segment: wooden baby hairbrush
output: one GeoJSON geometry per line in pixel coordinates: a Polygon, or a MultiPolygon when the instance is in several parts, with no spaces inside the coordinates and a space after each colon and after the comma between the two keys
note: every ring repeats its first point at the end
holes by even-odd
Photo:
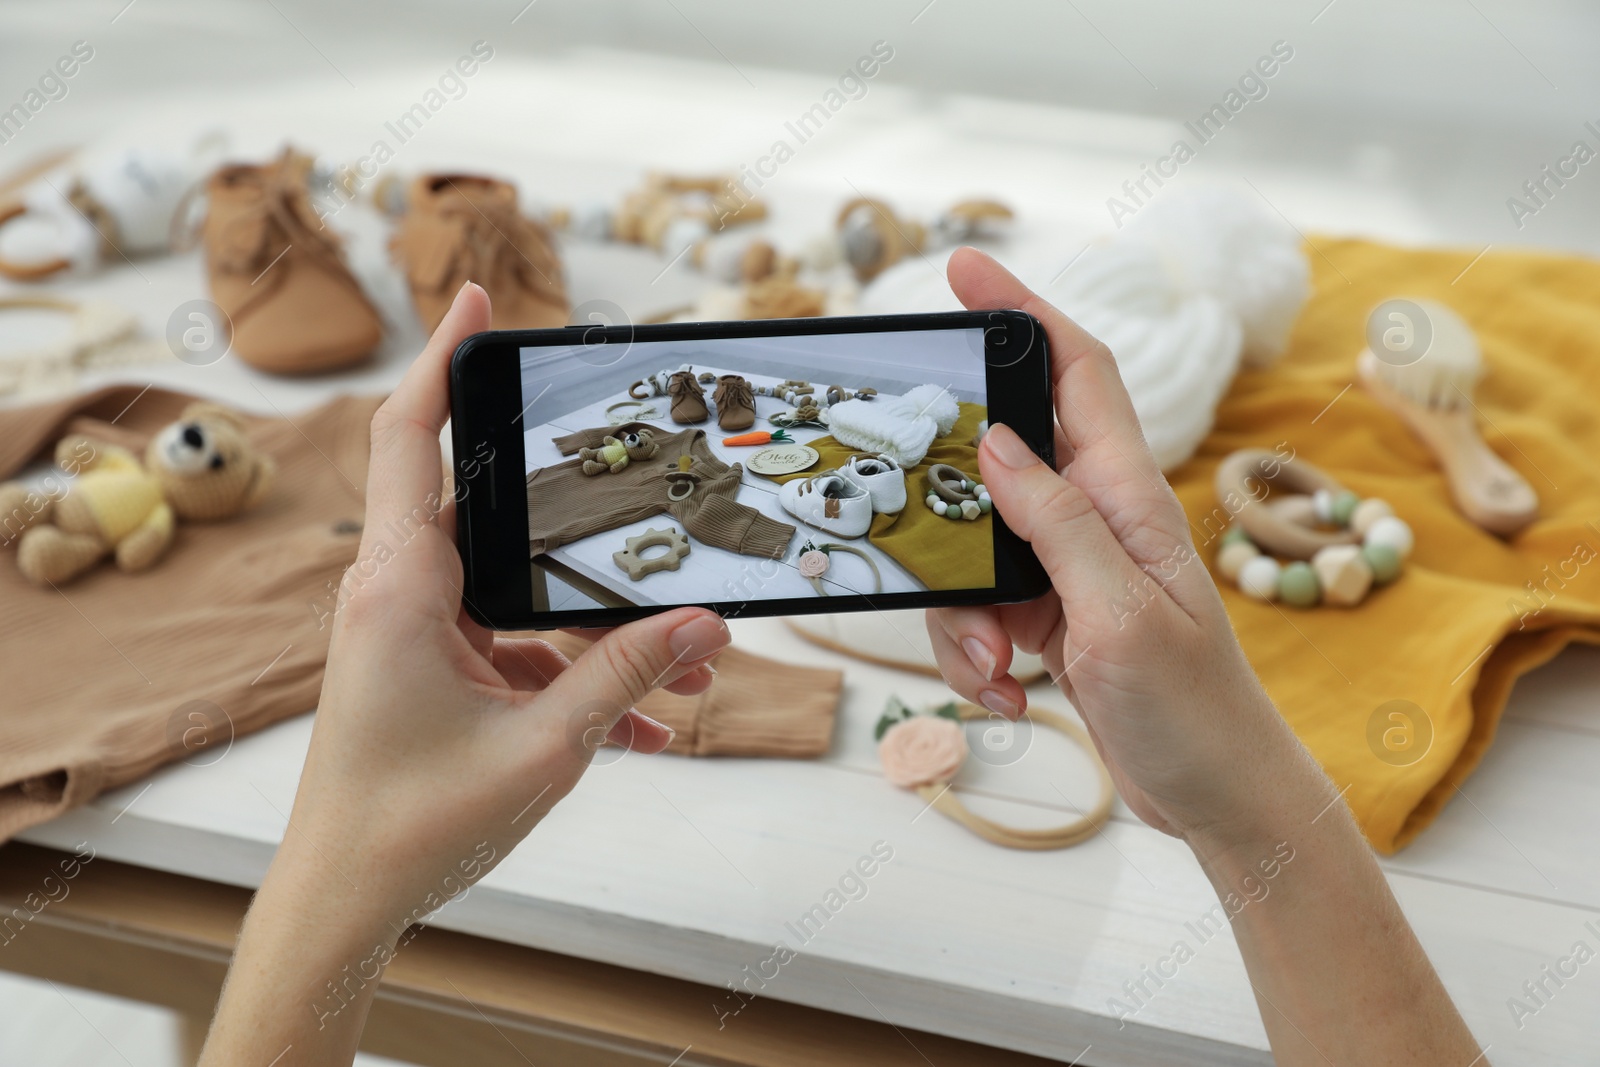
{"type": "Polygon", "coordinates": [[[1383,405],[1393,411],[1436,456],[1445,473],[1457,508],[1472,522],[1497,536],[1510,537],[1532,522],[1538,513],[1538,496],[1526,480],[1489,448],[1476,425],[1471,393],[1484,373],[1481,351],[1471,328],[1454,310],[1432,299],[1397,299],[1380,304],[1368,319],[1368,346],[1357,358],[1357,380],[1383,405]]]}

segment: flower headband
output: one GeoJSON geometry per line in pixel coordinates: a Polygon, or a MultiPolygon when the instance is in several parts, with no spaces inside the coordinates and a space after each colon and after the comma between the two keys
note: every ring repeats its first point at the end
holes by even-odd
{"type": "Polygon", "coordinates": [[[952,701],[918,715],[896,698],[891,699],[875,730],[884,776],[896,786],[917,792],[929,805],[992,843],[1015,849],[1044,850],[1066,848],[1092,837],[1109,817],[1115,792],[1110,776],[1083,727],[1056,712],[1035,708],[1028,712],[1029,719],[1060,731],[1082,748],[1094,764],[1099,780],[1099,797],[1093,809],[1072,823],[1048,829],[1017,829],[974,815],[954,793],[952,784],[970,752],[963,722],[995,717],[993,712],[974,704],[952,701]]]}

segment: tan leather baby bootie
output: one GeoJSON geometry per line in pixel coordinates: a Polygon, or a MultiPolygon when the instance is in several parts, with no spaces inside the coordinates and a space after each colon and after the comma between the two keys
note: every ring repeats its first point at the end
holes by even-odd
{"type": "Polygon", "coordinates": [[[697,424],[706,421],[709,417],[704,391],[692,370],[681,370],[672,374],[668,382],[668,394],[671,399],[670,414],[674,422],[683,425],[697,424]]]}
{"type": "Polygon", "coordinates": [[[726,374],[719,378],[713,396],[717,409],[719,426],[726,431],[735,432],[747,429],[755,422],[754,394],[750,383],[740,375],[726,374]]]}
{"type": "Polygon", "coordinates": [[[202,229],[211,296],[232,322],[232,351],[252,366],[275,373],[304,374],[330,370],[365,360],[381,341],[382,321],[343,259],[340,241],[314,211],[307,185],[312,159],[288,149],[267,165],[227,165],[214,172],[207,183],[208,209],[202,229]]]}
{"type": "Polygon", "coordinates": [[[430,333],[443,317],[461,286],[469,279],[486,288],[492,300],[494,330],[559,327],[567,324],[569,307],[561,266],[548,230],[519,212],[516,189],[508,183],[483,176],[432,173],[415,179],[407,195],[407,210],[390,247],[406,273],[415,306],[423,325],[430,333]]]}

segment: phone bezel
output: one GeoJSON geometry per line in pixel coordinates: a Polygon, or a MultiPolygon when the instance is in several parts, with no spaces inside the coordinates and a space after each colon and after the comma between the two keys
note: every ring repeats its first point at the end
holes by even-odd
{"type": "MultiPolygon", "coordinates": [[[[667,606],[612,607],[572,611],[534,612],[532,591],[533,565],[527,551],[527,504],[522,422],[520,348],[537,346],[597,345],[649,341],[691,341],[759,337],[984,328],[989,420],[1006,424],[1053,468],[1055,430],[1048,341],[1041,323],[1023,311],[1009,309],[928,314],[632,325],[579,325],[552,329],[483,332],[465,339],[453,355],[450,373],[457,539],[464,570],[463,599],[470,617],[495,630],[523,630],[616,624],[671,609],[667,606]]],[[[996,583],[993,589],[910,592],[869,595],[709,602],[700,605],[729,618],[1011,603],[1035,599],[1049,588],[1048,578],[1029,546],[993,513],[996,583]]]]}

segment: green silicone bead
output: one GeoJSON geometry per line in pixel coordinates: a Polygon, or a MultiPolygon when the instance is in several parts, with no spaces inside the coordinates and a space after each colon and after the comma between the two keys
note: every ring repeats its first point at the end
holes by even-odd
{"type": "Polygon", "coordinates": [[[1296,607],[1311,607],[1316,605],[1320,598],[1320,587],[1315,572],[1308,562],[1297,561],[1287,564],[1281,571],[1278,583],[1279,599],[1285,604],[1296,607]]]}
{"type": "Polygon", "coordinates": [[[1238,542],[1246,542],[1250,540],[1248,535],[1242,526],[1234,525],[1229,527],[1222,537],[1222,545],[1226,545],[1238,542]]]}
{"type": "Polygon", "coordinates": [[[1348,528],[1353,512],[1360,502],[1360,498],[1354,493],[1348,490],[1343,490],[1335,495],[1332,502],[1331,512],[1334,523],[1341,528],[1348,528]]]}
{"type": "Polygon", "coordinates": [[[945,513],[945,517],[950,519],[957,520],[962,519],[962,512],[959,506],[951,505],[947,505],[945,513]]]}
{"type": "Polygon", "coordinates": [[[982,513],[986,514],[992,512],[992,500],[987,497],[978,499],[978,505],[982,513]]]}
{"type": "Polygon", "coordinates": [[[1379,544],[1362,546],[1361,554],[1373,572],[1376,583],[1381,585],[1389,583],[1399,576],[1402,562],[1398,552],[1391,546],[1379,544]]]}

